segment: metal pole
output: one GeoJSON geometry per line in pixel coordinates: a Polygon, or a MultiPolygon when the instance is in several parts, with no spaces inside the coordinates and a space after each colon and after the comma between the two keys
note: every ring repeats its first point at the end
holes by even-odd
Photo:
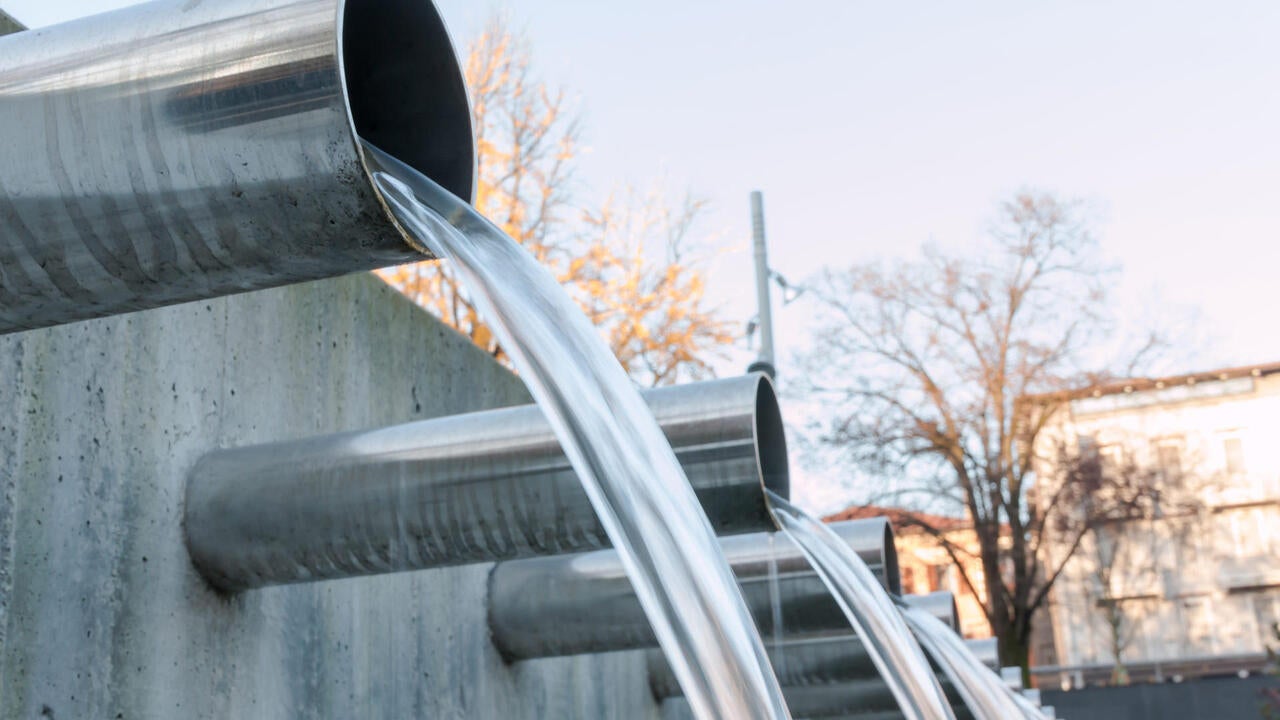
{"type": "Polygon", "coordinates": [[[754,191],[750,194],[758,312],[758,327],[760,334],[760,348],[757,361],[750,366],[749,370],[763,372],[772,378],[776,376],[771,313],[770,272],[768,262],[764,223],[762,192],[754,191]]]}

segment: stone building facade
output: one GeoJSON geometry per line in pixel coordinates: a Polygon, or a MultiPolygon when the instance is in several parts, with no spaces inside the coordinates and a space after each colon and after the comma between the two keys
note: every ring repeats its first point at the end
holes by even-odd
{"type": "MultiPolygon", "coordinates": [[[[1066,567],[1051,596],[1050,613],[1058,666],[1040,674],[1062,686],[1204,674],[1247,673],[1259,669],[1280,617],[1280,367],[1279,363],[1124,382],[1059,396],[1036,448],[1041,479],[1056,476],[1054,445],[1072,447],[1077,457],[1096,457],[1102,473],[1143,471],[1155,480],[1165,506],[1139,519],[1108,524],[1089,534],[1066,567]]],[[[1046,552],[1064,552],[1051,544],[1046,552]]]]}

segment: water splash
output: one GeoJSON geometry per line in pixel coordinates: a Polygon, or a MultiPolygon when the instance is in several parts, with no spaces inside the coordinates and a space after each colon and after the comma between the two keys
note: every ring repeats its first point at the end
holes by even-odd
{"type": "Polygon", "coordinates": [[[715,536],[675,456],[644,401],[600,337],[558,283],[531,255],[467,204],[400,161],[365,143],[366,153],[377,166],[372,178],[400,224],[414,237],[451,262],[554,429],[625,568],[667,658],[698,718],[733,720],[778,720],[790,717],[758,633],[715,536]]]}
{"type": "Polygon", "coordinates": [[[866,565],[839,536],[824,524],[770,491],[768,497],[775,517],[782,528],[801,549],[843,610],[908,720],[954,720],[954,716],[942,690],[920,647],[907,628],[889,596],[866,565]]]}
{"type": "Polygon", "coordinates": [[[917,608],[903,605],[899,609],[904,619],[922,645],[947,676],[977,720],[1001,720],[1024,717],[1022,710],[1014,701],[1011,694],[1005,691],[998,676],[983,665],[965,646],[959,635],[935,617],[917,608]]]}

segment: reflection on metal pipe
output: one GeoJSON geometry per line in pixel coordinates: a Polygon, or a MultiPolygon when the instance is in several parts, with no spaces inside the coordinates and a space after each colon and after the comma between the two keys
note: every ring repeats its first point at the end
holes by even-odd
{"type": "MultiPolygon", "coordinates": [[[[869,712],[900,712],[898,703],[888,685],[880,678],[828,684],[788,687],[784,689],[789,708],[795,718],[825,718],[863,714],[869,712]]],[[[955,689],[945,677],[939,676],[939,681],[948,702],[953,710],[964,707],[963,703],[955,689]]]]}
{"type": "Polygon", "coordinates": [[[393,153],[464,199],[472,197],[474,160],[470,115],[462,74],[442,22],[431,2],[416,0],[161,0],[0,39],[0,332],[9,332],[359,271],[428,257],[400,232],[371,183],[356,134],[393,153]]]}
{"type": "Polygon", "coordinates": [[[1010,666],[1008,667],[999,667],[999,673],[1001,678],[1007,687],[1015,692],[1019,692],[1023,690],[1023,681],[1021,668],[1016,666],[1010,666]]]}
{"type": "Polygon", "coordinates": [[[998,640],[994,638],[982,638],[965,640],[965,645],[983,666],[995,673],[999,672],[998,640]]]}
{"type": "MultiPolygon", "coordinates": [[[[571,556],[548,557],[502,563],[495,567],[490,578],[489,617],[494,644],[510,660],[654,647],[658,644],[615,552],[603,551],[571,556]]],[[[721,547],[740,584],[746,602],[764,638],[780,633],[847,632],[848,621],[795,545],[778,532],[721,538],[721,547]],[[775,609],[783,624],[775,634],[775,609]]],[[[883,517],[837,523],[831,525],[887,584],[897,586],[898,570],[891,526],[883,517]]]]}
{"type": "Polygon", "coordinates": [[[1036,706],[1041,706],[1042,698],[1040,689],[1036,688],[1027,688],[1020,691],[1020,695],[1036,706]]]}
{"type": "MultiPolygon", "coordinates": [[[[906,720],[888,687],[882,680],[877,678],[821,685],[784,687],[784,694],[793,717],[799,720],[906,720]]],[[[683,697],[673,697],[665,701],[663,716],[666,720],[685,720],[693,717],[683,697]]],[[[940,684],[958,720],[973,720],[973,715],[964,707],[958,694],[946,679],[939,677],[940,684]]]]}
{"type": "MultiPolygon", "coordinates": [[[[189,551],[197,567],[214,585],[233,590],[288,583],[573,552],[608,547],[608,539],[551,430],[535,405],[416,422],[388,428],[213,452],[202,458],[191,473],[187,492],[185,528],[189,551]]],[[[749,532],[772,527],[763,488],[787,491],[788,475],[784,429],[771,382],[759,374],[649,391],[645,397],[677,454],[717,533],[749,532]]]]}
{"type": "MultiPolygon", "coordinates": [[[[780,683],[785,687],[836,683],[879,678],[878,671],[859,638],[850,632],[847,621],[842,629],[824,634],[798,637],[792,636],[780,643],[767,645],[771,663],[780,683]]],[[[682,691],[660,652],[651,651],[646,654],[651,690],[656,698],[661,699],[680,695],[682,691]]],[[[925,596],[904,596],[904,601],[927,612],[940,612],[938,619],[945,623],[955,620],[953,602],[939,602],[936,593],[925,596]]]]}
{"type": "Polygon", "coordinates": [[[902,596],[902,600],[906,602],[909,606],[921,609],[944,623],[954,631],[959,632],[959,624],[958,609],[955,599],[954,594],[948,591],[936,591],[928,594],[919,594],[902,596]]]}

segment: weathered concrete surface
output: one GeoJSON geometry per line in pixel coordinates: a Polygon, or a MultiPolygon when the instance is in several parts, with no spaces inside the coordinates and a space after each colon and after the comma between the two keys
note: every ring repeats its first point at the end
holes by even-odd
{"type": "Polygon", "coordinates": [[[641,659],[635,653],[541,661],[505,666],[490,644],[485,619],[487,565],[267,589],[224,598],[211,590],[193,570],[182,544],[180,522],[185,473],[199,455],[212,448],[347,430],[528,401],[518,379],[367,274],[7,336],[0,343],[0,718],[656,718],[641,659]]]}

